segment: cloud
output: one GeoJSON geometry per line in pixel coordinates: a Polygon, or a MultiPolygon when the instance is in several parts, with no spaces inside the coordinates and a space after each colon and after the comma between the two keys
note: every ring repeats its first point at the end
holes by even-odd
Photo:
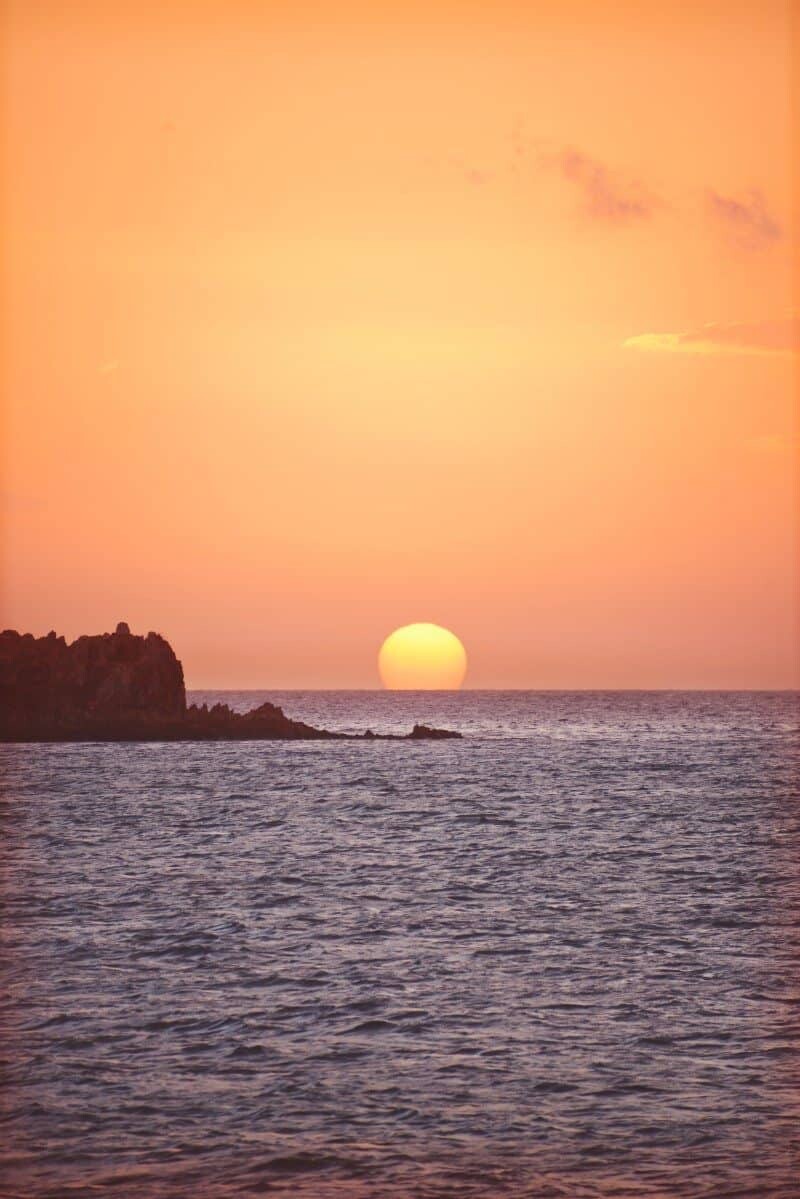
{"type": "Polygon", "coordinates": [[[705,325],[698,331],[682,333],[646,333],[628,338],[623,344],[624,348],[646,351],[711,354],[722,353],[747,354],[788,354],[800,351],[800,317],[795,315],[786,318],[759,322],[705,325]]]}
{"type": "Polygon", "coordinates": [[[782,229],[768,211],[763,197],[759,191],[753,190],[741,199],[724,196],[710,188],[707,195],[709,209],[712,216],[735,242],[748,248],[757,248],[780,239],[782,235],[782,229]]]}
{"type": "Polygon", "coordinates": [[[640,183],[624,178],[601,163],[574,149],[567,148],[554,153],[543,154],[540,160],[543,164],[559,171],[562,177],[575,186],[581,194],[584,210],[593,219],[610,224],[628,224],[650,217],[659,204],[658,200],[647,192],[640,183]]]}

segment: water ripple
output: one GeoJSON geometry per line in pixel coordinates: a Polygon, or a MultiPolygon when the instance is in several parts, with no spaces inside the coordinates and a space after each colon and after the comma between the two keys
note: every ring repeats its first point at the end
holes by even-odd
{"type": "Polygon", "coordinates": [[[462,729],[465,741],[433,744],[369,743],[4,746],[0,752],[6,801],[0,810],[6,912],[0,935],[4,1149],[0,1193],[7,1199],[295,1196],[305,1199],[643,1199],[796,1198],[800,1159],[797,1089],[800,1022],[798,698],[791,695],[445,693],[233,695],[240,709],[270,697],[299,719],[333,728],[403,731],[416,721],[462,729]]]}

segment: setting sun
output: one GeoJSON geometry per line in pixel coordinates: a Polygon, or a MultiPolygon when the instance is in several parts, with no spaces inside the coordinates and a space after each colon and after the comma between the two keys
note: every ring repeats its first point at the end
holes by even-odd
{"type": "Polygon", "coordinates": [[[467,669],[467,656],[461,641],[449,630],[431,623],[414,623],[395,630],[384,642],[379,653],[378,663],[380,676],[385,688],[395,690],[458,690],[461,686],[467,669]]]}

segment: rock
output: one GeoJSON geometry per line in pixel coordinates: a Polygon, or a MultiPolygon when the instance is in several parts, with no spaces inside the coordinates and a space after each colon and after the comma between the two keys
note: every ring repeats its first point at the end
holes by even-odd
{"type": "MultiPolygon", "coordinates": [[[[242,715],[221,704],[187,707],[182,666],[168,642],[155,632],[144,637],[132,634],[125,622],[118,623],[115,633],[81,637],[69,645],[53,632],[39,639],[10,630],[0,633],[0,741],[113,741],[354,739],[397,740],[397,735],[332,733],[288,718],[280,707],[268,702],[242,715]]],[[[410,739],[434,739],[460,737],[458,733],[415,725],[410,739]]]]}
{"type": "Polygon", "coordinates": [[[54,634],[38,639],[11,631],[0,633],[0,730],[7,741],[12,731],[28,734],[99,730],[110,723],[143,725],[183,719],[186,706],[182,666],[164,638],[146,639],[132,636],[126,625],[119,625],[115,633],[80,637],[70,645],[54,634]]]}
{"type": "Polygon", "coordinates": [[[409,739],[460,739],[463,735],[455,731],[439,729],[421,724],[415,724],[411,733],[408,735],[409,739]]]}
{"type": "Polygon", "coordinates": [[[187,709],[184,727],[186,739],[195,740],[273,740],[324,739],[337,738],[336,734],[288,718],[281,708],[268,702],[244,714],[236,713],[225,704],[215,704],[209,711],[205,703],[201,708],[193,705],[187,709]]]}

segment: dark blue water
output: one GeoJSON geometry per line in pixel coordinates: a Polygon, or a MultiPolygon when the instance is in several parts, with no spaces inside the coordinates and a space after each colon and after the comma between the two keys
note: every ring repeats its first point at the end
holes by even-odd
{"type": "MultiPolygon", "coordinates": [[[[798,697],[785,694],[290,693],[276,697],[290,715],[338,729],[408,730],[416,720],[463,729],[464,742],[0,746],[5,795],[3,812],[2,1195],[31,1199],[77,1195],[146,1199],[164,1196],[436,1197],[707,1197],[799,1195],[800,807],[798,800],[798,697]]],[[[236,694],[239,708],[266,696],[236,694]]]]}

